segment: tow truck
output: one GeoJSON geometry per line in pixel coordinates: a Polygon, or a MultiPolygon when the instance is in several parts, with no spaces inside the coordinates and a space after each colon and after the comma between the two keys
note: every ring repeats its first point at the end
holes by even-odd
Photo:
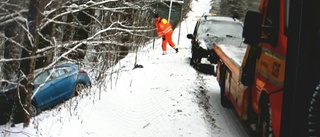
{"type": "Polygon", "coordinates": [[[280,137],[293,137],[320,136],[320,49],[320,7],[320,0],[261,0],[260,6],[258,11],[248,11],[245,18],[243,32],[244,43],[248,46],[232,48],[223,45],[215,44],[214,49],[219,58],[216,67],[216,78],[220,86],[221,92],[221,106],[234,108],[240,119],[249,127],[253,136],[265,137],[269,136],[280,137]]]}

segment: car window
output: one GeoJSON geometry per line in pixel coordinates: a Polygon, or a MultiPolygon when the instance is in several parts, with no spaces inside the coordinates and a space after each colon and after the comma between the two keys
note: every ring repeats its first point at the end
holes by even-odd
{"type": "Polygon", "coordinates": [[[75,71],[75,69],[71,67],[66,67],[64,68],[68,74],[70,72],[72,71],[75,71]]]}
{"type": "Polygon", "coordinates": [[[37,84],[35,85],[40,84],[41,84],[45,82],[45,81],[48,77],[49,75],[48,71],[45,71],[41,73],[37,76],[36,77],[34,80],[34,84],[37,84]]]}
{"type": "Polygon", "coordinates": [[[52,69],[51,69],[43,72],[38,75],[34,80],[34,84],[36,84],[36,85],[44,83],[49,76],[50,76],[50,79],[48,80],[55,79],[56,79],[65,75],[70,72],[74,71],[75,69],[71,67],[60,67],[52,69]]]}
{"type": "Polygon", "coordinates": [[[209,21],[202,22],[199,26],[197,36],[199,38],[204,37],[208,37],[206,36],[210,35],[218,37],[225,37],[230,36],[240,38],[242,37],[242,32],[243,28],[241,24],[236,22],[225,21],[207,20],[209,21]]]}
{"type": "Polygon", "coordinates": [[[64,75],[65,73],[66,75],[66,70],[63,68],[56,68],[52,74],[52,78],[55,79],[56,79],[64,75]]]}

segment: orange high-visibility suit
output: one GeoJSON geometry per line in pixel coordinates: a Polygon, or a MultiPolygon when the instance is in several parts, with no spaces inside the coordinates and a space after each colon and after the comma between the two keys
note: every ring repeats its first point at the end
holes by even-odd
{"type": "Polygon", "coordinates": [[[177,47],[176,49],[175,45],[172,40],[172,36],[173,30],[170,23],[164,18],[161,18],[156,16],[155,18],[156,20],[155,19],[155,24],[157,31],[159,39],[161,36],[162,38],[162,49],[164,54],[166,54],[166,46],[168,42],[170,46],[178,52],[177,47]]]}

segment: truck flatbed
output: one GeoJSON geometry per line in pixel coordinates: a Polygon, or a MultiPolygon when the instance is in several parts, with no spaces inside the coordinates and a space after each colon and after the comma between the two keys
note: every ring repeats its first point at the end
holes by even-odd
{"type": "Polygon", "coordinates": [[[230,39],[225,39],[224,42],[218,42],[214,47],[214,49],[217,54],[230,69],[239,76],[243,59],[245,55],[247,47],[247,44],[243,43],[240,38],[228,38],[230,39]]]}

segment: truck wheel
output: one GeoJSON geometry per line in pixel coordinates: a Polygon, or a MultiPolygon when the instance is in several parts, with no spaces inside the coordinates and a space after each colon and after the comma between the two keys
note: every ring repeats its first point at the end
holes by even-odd
{"type": "Polygon", "coordinates": [[[262,102],[260,103],[261,109],[261,113],[259,117],[258,124],[258,135],[261,137],[271,137],[273,136],[272,129],[273,131],[272,123],[271,110],[270,103],[268,97],[269,96],[264,96],[266,97],[262,98],[262,102]]]}
{"type": "Polygon", "coordinates": [[[222,80],[220,84],[219,82],[220,86],[220,98],[221,104],[223,107],[230,108],[232,107],[232,104],[231,103],[225,94],[225,88],[226,72],[226,66],[223,65],[220,71],[220,79],[222,80]]]}
{"type": "Polygon", "coordinates": [[[308,130],[309,136],[316,137],[320,137],[320,80],[319,83],[315,90],[315,91],[311,100],[309,109],[308,118],[308,130]]]}
{"type": "Polygon", "coordinates": [[[221,105],[226,108],[231,108],[232,106],[231,102],[229,101],[225,94],[224,89],[225,88],[221,88],[220,92],[221,98],[221,105]]]}

